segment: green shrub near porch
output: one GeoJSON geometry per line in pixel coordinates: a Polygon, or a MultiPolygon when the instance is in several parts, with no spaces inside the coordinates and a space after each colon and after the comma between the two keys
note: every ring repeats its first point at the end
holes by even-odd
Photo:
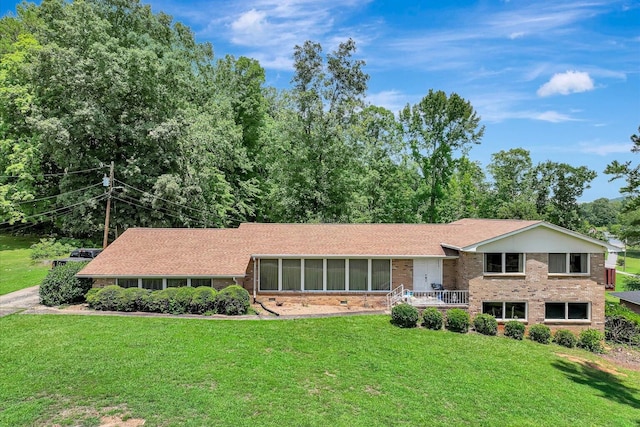
{"type": "Polygon", "coordinates": [[[446,314],[446,321],[445,326],[447,330],[454,332],[463,333],[467,333],[469,329],[470,323],[470,316],[468,312],[464,310],[460,309],[449,309],[446,314]]]}
{"type": "Polygon", "coordinates": [[[416,328],[419,317],[419,313],[417,308],[409,304],[405,303],[401,303],[393,307],[391,311],[391,323],[402,328],[416,328]]]}

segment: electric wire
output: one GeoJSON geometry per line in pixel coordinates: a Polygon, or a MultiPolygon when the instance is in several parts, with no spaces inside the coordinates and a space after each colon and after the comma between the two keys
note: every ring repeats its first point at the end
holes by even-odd
{"type": "MultiPolygon", "coordinates": [[[[138,203],[118,197],[119,196],[111,195],[112,199],[118,200],[124,203],[148,210],[159,210],[159,209],[139,204],[143,202],[138,203]]],[[[185,217],[192,220],[192,221],[203,224],[205,228],[207,223],[202,220],[198,220],[194,218],[184,216],[184,217],[180,217],[176,215],[166,212],[162,212],[163,214],[176,219],[183,220],[185,217]]]]}
{"type": "MultiPolygon", "coordinates": [[[[97,196],[92,197],[70,205],[58,208],[45,212],[23,217],[19,219],[24,220],[44,216],[55,213],[58,213],[63,210],[78,206],[91,201],[96,200],[102,199],[106,197],[106,192],[97,196]]],[[[10,221],[0,222],[0,226],[7,225],[5,224],[10,224],[10,221]]]]}
{"type": "MultiPolygon", "coordinates": [[[[95,168],[73,171],[70,171],[57,173],[37,174],[31,176],[35,177],[52,177],[70,175],[90,172],[107,168],[106,164],[95,168]]],[[[13,175],[0,175],[0,178],[21,178],[21,176],[13,175]]]]}
{"type": "Polygon", "coordinates": [[[55,195],[39,198],[38,199],[28,200],[16,202],[15,201],[12,203],[19,204],[24,204],[42,201],[63,196],[74,193],[90,189],[102,185],[102,183],[98,183],[79,189],[73,190],[63,193],[55,195]]]}

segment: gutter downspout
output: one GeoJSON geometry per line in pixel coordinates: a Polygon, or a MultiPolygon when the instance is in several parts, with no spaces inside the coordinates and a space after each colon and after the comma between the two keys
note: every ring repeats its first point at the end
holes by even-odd
{"type": "Polygon", "coordinates": [[[256,292],[257,286],[257,275],[258,273],[256,269],[257,264],[256,259],[255,257],[252,257],[253,265],[253,296],[254,302],[256,301],[256,297],[257,291],[256,292]]]}

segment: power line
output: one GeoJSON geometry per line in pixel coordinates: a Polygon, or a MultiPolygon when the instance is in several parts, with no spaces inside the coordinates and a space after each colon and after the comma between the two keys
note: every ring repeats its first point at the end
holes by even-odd
{"type": "MultiPolygon", "coordinates": [[[[105,193],[100,195],[90,198],[71,205],[58,208],[49,211],[28,216],[20,218],[21,222],[23,220],[44,216],[55,213],[59,213],[61,211],[95,200],[101,199],[105,197],[105,193]]],[[[0,222],[0,226],[10,224],[10,221],[6,221],[1,223],[0,222]]]]}
{"type": "Polygon", "coordinates": [[[168,200],[155,195],[147,191],[144,191],[123,182],[117,179],[114,179],[114,181],[123,185],[126,187],[130,188],[146,195],[147,194],[155,198],[171,204],[200,213],[204,213],[204,212],[198,209],[187,206],[168,200]]]}
{"type": "Polygon", "coordinates": [[[31,200],[28,200],[17,202],[14,201],[13,203],[18,204],[23,204],[41,201],[59,197],[78,192],[90,189],[102,185],[102,183],[97,183],[90,186],[79,189],[73,190],[63,193],[55,195],[40,198],[31,200]]]}
{"type": "MultiPolygon", "coordinates": [[[[129,200],[126,200],[117,196],[113,195],[112,198],[120,201],[124,203],[145,209],[152,210],[158,210],[158,209],[140,204],[129,200]]],[[[186,218],[201,224],[206,227],[206,223],[204,220],[200,220],[186,216],[182,217],[182,218],[176,215],[171,214],[167,212],[161,212],[165,215],[172,217],[176,219],[182,220],[186,218]]]]}
{"type": "MultiPolygon", "coordinates": [[[[164,207],[159,207],[159,208],[152,206],[150,202],[145,202],[150,206],[144,206],[145,208],[160,211],[167,214],[167,215],[175,217],[179,219],[185,218],[193,221],[197,223],[201,223],[205,226],[207,226],[206,220],[202,219],[198,219],[185,214],[172,211],[164,207]]],[[[123,197],[129,200],[131,204],[138,203],[146,203],[141,200],[136,199],[130,196],[124,194],[120,194],[120,197],[123,197]]],[[[123,201],[127,204],[127,200],[123,201]]]]}
{"type": "MultiPolygon", "coordinates": [[[[39,174],[35,174],[31,177],[52,177],[70,175],[90,172],[103,169],[107,168],[103,164],[102,166],[94,168],[87,169],[75,171],[70,171],[57,173],[39,174]]],[[[0,178],[13,178],[20,179],[22,176],[12,175],[0,175],[0,178]]]]}

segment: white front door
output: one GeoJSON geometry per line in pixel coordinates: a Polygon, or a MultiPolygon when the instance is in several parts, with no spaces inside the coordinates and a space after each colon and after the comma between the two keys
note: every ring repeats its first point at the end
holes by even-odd
{"type": "Polygon", "coordinates": [[[441,261],[440,259],[426,258],[413,259],[413,287],[414,291],[429,291],[433,290],[431,283],[442,284],[442,274],[441,261]]]}

